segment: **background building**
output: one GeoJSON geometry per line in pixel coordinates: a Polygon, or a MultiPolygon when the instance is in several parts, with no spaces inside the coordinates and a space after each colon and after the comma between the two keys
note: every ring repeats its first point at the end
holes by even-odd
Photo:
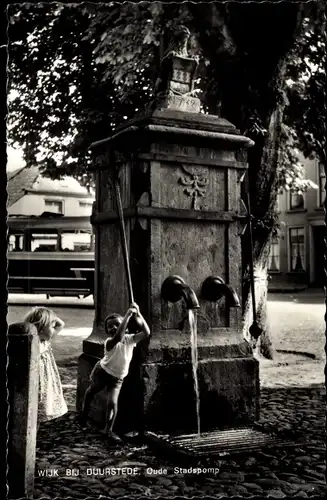
{"type": "Polygon", "coordinates": [[[302,195],[284,190],[278,197],[278,207],[280,223],[279,236],[272,242],[269,261],[269,273],[271,277],[270,288],[279,287],[292,288],[292,286],[305,286],[322,287],[324,274],[324,240],[326,233],[324,222],[324,209],[326,176],[324,166],[317,160],[304,159],[303,163],[305,167],[305,177],[311,180],[317,185],[319,189],[310,189],[302,195]]]}
{"type": "Polygon", "coordinates": [[[94,193],[88,192],[86,188],[82,187],[77,180],[71,177],[66,177],[62,180],[52,180],[41,175],[39,171],[38,167],[24,167],[8,173],[8,178],[7,191],[8,195],[7,210],[9,215],[31,215],[38,216],[45,212],[49,212],[59,214],[66,216],[90,216],[92,211],[92,204],[95,198],[94,193]]]}
{"type": "MultiPolygon", "coordinates": [[[[44,215],[63,217],[90,217],[92,210],[92,205],[95,198],[94,193],[81,186],[77,180],[71,177],[66,177],[61,180],[52,180],[41,175],[37,167],[24,167],[8,173],[7,194],[8,192],[7,209],[9,218],[24,216],[30,216],[34,217],[44,215]]],[[[67,251],[91,251],[93,247],[91,231],[91,223],[88,229],[61,229],[61,249],[67,251]]],[[[56,230],[52,233],[39,231],[31,235],[30,251],[55,251],[58,246],[58,235],[56,230]]],[[[8,251],[23,251],[23,234],[16,234],[10,234],[8,244],[8,251]]]]}

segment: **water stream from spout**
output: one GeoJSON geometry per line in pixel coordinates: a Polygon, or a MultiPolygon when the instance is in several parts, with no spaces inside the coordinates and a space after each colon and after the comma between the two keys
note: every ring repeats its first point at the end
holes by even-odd
{"type": "Polygon", "coordinates": [[[197,320],[196,315],[193,310],[189,309],[189,319],[191,342],[191,348],[192,368],[194,387],[196,402],[197,432],[199,436],[200,433],[200,399],[198,379],[198,372],[197,374],[198,366],[198,356],[197,333],[197,320]]]}

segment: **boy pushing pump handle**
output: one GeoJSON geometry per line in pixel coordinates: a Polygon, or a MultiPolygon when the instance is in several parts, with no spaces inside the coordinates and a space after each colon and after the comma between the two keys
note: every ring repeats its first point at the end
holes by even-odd
{"type": "Polygon", "coordinates": [[[82,426],[86,425],[87,417],[91,403],[95,395],[105,387],[107,387],[108,391],[105,434],[112,439],[121,441],[119,437],[113,433],[113,429],[118,409],[118,399],[122,384],[124,379],[128,373],[133,354],[134,347],[141,341],[150,336],[150,330],[138,307],[134,300],[125,229],[119,182],[116,176],[115,183],[115,190],[122,245],[129,295],[131,304],[124,317],[114,313],[108,316],[105,320],[105,333],[111,337],[106,340],[104,348],[104,357],[97,362],[90,375],[90,383],[85,393],[84,397],[83,408],[79,418],[82,426]],[[126,333],[130,330],[136,332],[133,334],[126,333]]]}
{"type": "Polygon", "coordinates": [[[113,433],[113,429],[118,409],[118,399],[123,381],[128,374],[130,363],[132,359],[134,348],[138,343],[150,336],[150,330],[136,303],[132,303],[124,317],[114,313],[108,316],[105,320],[105,332],[110,336],[105,342],[103,358],[97,362],[92,371],[90,377],[90,382],[84,396],[83,407],[79,419],[81,425],[86,426],[87,418],[90,406],[93,399],[96,394],[106,387],[108,390],[106,420],[106,424],[104,432],[108,437],[116,441],[120,441],[119,437],[113,433]],[[142,329],[140,333],[132,334],[128,333],[128,324],[134,314],[137,318],[138,324],[142,324],[142,329]]]}

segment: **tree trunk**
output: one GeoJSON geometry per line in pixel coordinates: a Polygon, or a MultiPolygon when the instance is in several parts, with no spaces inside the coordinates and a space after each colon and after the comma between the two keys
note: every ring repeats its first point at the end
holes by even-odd
{"type": "Polygon", "coordinates": [[[256,352],[268,359],[273,359],[275,354],[270,326],[267,313],[268,285],[268,260],[270,248],[270,239],[274,226],[274,210],[277,197],[276,179],[279,157],[280,131],[283,115],[284,103],[277,103],[276,109],[271,113],[265,144],[261,155],[260,168],[257,172],[256,179],[252,178],[251,184],[255,189],[251,192],[250,186],[246,186],[251,196],[250,212],[254,219],[253,244],[254,248],[252,249],[254,264],[254,288],[256,316],[257,323],[263,331],[257,342],[249,333],[249,329],[253,321],[253,308],[250,281],[248,275],[248,265],[250,248],[248,234],[245,235],[246,241],[243,240],[243,269],[246,277],[243,288],[243,333],[255,348],[256,352]]]}
{"type": "Polygon", "coordinates": [[[273,359],[275,352],[273,345],[272,336],[267,310],[268,288],[267,254],[269,251],[269,245],[267,245],[263,254],[254,264],[254,290],[256,309],[256,319],[259,326],[262,330],[262,334],[257,341],[250,336],[249,329],[253,321],[253,308],[251,291],[247,296],[245,303],[243,315],[243,334],[252,346],[257,355],[261,355],[268,359],[273,359]]]}
{"type": "MultiPolygon", "coordinates": [[[[283,2],[279,3],[271,2],[263,7],[255,2],[236,6],[232,3],[220,4],[214,2],[203,5],[193,3],[188,7],[191,13],[195,30],[199,35],[199,42],[204,55],[211,63],[206,71],[208,87],[205,94],[205,100],[210,112],[215,112],[217,101],[221,99],[221,115],[235,125],[243,133],[255,141],[255,146],[248,151],[249,192],[253,219],[253,252],[255,283],[257,320],[263,331],[257,347],[261,354],[271,359],[274,354],[273,344],[267,318],[267,298],[268,290],[267,267],[270,236],[276,224],[276,220],[274,207],[277,195],[276,177],[278,165],[280,131],[285,103],[283,92],[285,64],[286,56],[293,47],[303,15],[301,4],[283,2]]],[[[248,337],[248,330],[253,320],[249,281],[244,281],[243,288],[244,334],[248,337]]],[[[242,246],[243,275],[248,274],[250,258],[248,240],[242,246]]]]}

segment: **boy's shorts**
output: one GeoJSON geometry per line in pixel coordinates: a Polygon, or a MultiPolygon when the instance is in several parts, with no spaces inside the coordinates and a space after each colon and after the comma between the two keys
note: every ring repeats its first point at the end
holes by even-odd
{"type": "Polygon", "coordinates": [[[90,379],[99,389],[102,388],[112,389],[115,388],[120,388],[123,382],[123,379],[116,378],[105,371],[101,366],[99,360],[95,365],[90,375],[90,379]]]}

